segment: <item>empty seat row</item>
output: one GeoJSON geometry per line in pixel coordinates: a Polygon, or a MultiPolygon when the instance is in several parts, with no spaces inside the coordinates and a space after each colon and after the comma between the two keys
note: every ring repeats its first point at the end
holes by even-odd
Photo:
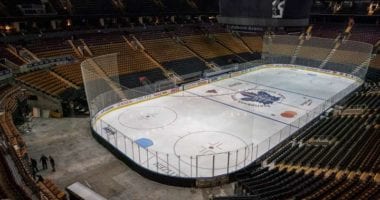
{"type": "Polygon", "coordinates": [[[82,72],[81,70],[80,63],[76,63],[72,64],[59,66],[54,68],[53,71],[71,82],[79,86],[83,84],[82,72]]]}
{"type": "Polygon", "coordinates": [[[126,74],[138,72],[153,69],[158,67],[157,65],[139,50],[135,50],[126,43],[115,43],[103,45],[89,46],[94,56],[101,56],[114,53],[118,53],[117,54],[116,60],[111,60],[114,65],[110,65],[106,68],[101,64],[102,60],[100,57],[95,59],[106,72],[110,76],[115,76],[119,74],[123,75],[126,74]]]}
{"type": "Polygon", "coordinates": [[[29,73],[19,76],[15,79],[29,86],[47,94],[53,96],[57,96],[63,92],[65,90],[71,87],[71,86],[67,84],[67,83],[53,75],[48,71],[44,70],[41,70],[29,73]]]}

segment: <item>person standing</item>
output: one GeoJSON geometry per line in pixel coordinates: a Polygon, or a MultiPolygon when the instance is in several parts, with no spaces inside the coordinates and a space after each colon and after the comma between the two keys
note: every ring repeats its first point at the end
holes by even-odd
{"type": "Polygon", "coordinates": [[[48,159],[43,153],[40,159],[41,164],[42,163],[43,170],[49,169],[48,168],[47,163],[48,159]]]}
{"type": "Polygon", "coordinates": [[[35,181],[36,179],[36,171],[34,170],[32,170],[32,176],[35,181]]]}
{"type": "Polygon", "coordinates": [[[37,175],[37,183],[40,182],[44,182],[44,178],[40,175],[37,175]]]}
{"type": "Polygon", "coordinates": [[[36,172],[40,171],[39,170],[37,166],[38,163],[37,162],[35,159],[31,158],[30,161],[31,161],[32,171],[36,173],[36,172]]]}
{"type": "Polygon", "coordinates": [[[51,167],[53,172],[55,172],[55,160],[51,157],[53,156],[49,155],[49,159],[51,167]]]}

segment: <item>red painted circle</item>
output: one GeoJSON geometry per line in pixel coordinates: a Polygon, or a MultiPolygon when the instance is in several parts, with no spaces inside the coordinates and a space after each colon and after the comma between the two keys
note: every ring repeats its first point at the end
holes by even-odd
{"type": "Polygon", "coordinates": [[[297,112],[291,111],[286,111],[282,113],[281,112],[281,116],[287,118],[292,118],[296,116],[297,114],[297,112]]]}

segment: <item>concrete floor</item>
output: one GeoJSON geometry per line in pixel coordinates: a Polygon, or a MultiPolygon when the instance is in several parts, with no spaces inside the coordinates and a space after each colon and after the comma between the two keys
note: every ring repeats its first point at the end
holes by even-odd
{"type": "MultiPolygon", "coordinates": [[[[160,199],[164,200],[188,199],[201,200],[209,199],[212,194],[218,196],[232,194],[233,189],[231,184],[225,185],[221,187],[200,189],[185,188],[169,186],[151,181],[141,176],[129,168],[123,163],[115,157],[93,139],[90,133],[89,122],[88,118],[43,119],[37,118],[30,121],[31,133],[25,134],[24,138],[27,145],[30,156],[37,159],[43,154],[52,156],[56,162],[56,172],[51,172],[50,165],[48,170],[42,171],[41,175],[54,181],[59,187],[63,189],[73,183],[78,181],[88,186],[93,190],[110,200],[156,200],[160,199]]],[[[38,168],[42,168],[41,162],[38,168]]]]}

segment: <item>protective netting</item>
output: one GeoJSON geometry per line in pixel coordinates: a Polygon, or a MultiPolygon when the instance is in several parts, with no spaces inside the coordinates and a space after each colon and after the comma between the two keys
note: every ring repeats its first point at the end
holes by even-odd
{"type": "Polygon", "coordinates": [[[285,35],[265,35],[263,42],[263,61],[267,63],[292,64],[324,69],[340,72],[347,74],[351,74],[362,79],[364,79],[367,72],[373,47],[371,44],[355,41],[339,39],[334,39],[313,37],[309,38],[297,36],[285,35]]]}
{"type": "MultiPolygon", "coordinates": [[[[125,71],[125,65],[120,67],[119,62],[121,60],[126,61],[122,54],[114,53],[91,58],[86,60],[81,64],[82,74],[84,82],[84,86],[88,103],[89,103],[90,115],[93,116],[100,111],[109,106],[122,101],[135,99],[139,97],[145,96],[164,90],[175,87],[174,83],[166,79],[151,83],[148,78],[142,75],[137,77],[122,73],[125,71]],[[127,87],[128,82],[139,82],[131,87],[127,87]]],[[[152,72],[158,74],[158,72],[152,72]]]]}

